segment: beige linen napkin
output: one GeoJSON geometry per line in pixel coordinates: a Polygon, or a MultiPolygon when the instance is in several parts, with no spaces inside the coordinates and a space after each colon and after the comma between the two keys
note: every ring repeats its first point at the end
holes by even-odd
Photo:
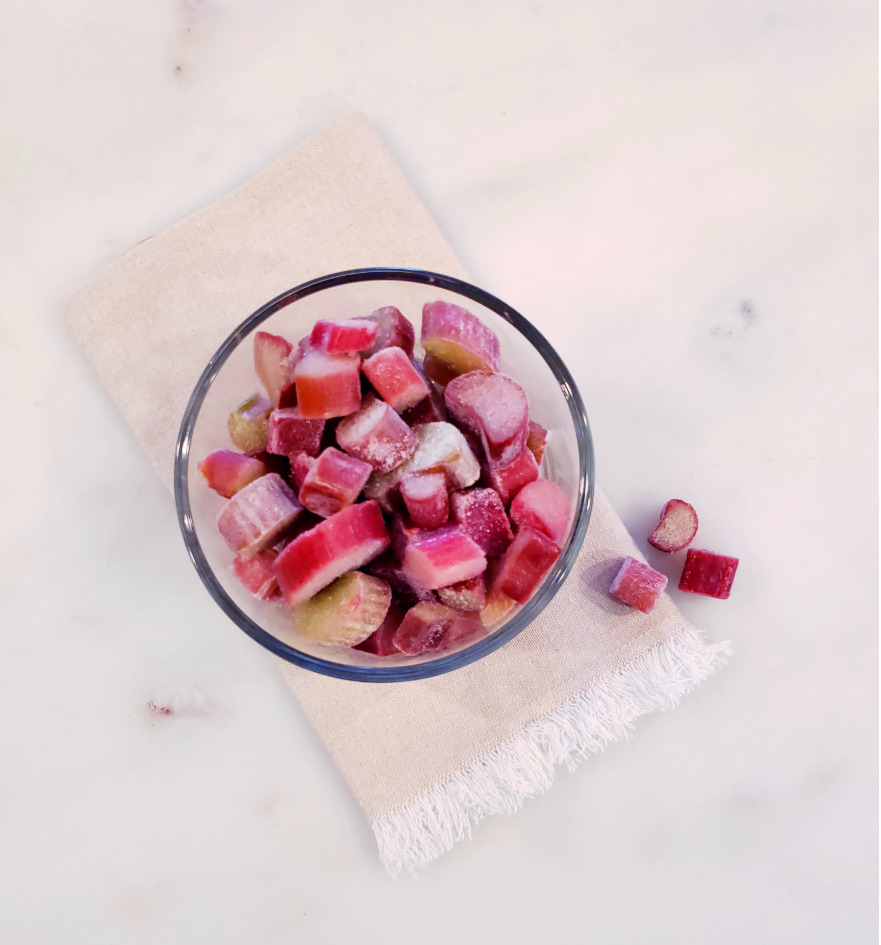
{"type": "MultiPolygon", "coordinates": [[[[376,685],[330,679],[279,661],[280,669],[320,734],[373,826],[384,862],[392,872],[428,862],[470,833],[471,824],[489,814],[516,810],[524,798],[548,787],[558,763],[570,764],[626,734],[636,716],[671,705],[713,671],[727,652],[726,645],[707,646],[665,595],[649,616],[613,600],[606,591],[623,556],[640,553],[599,491],[582,553],[569,579],[540,617],[513,641],[481,661],[447,675],[422,681],[376,685]]],[[[366,266],[418,267],[465,278],[463,268],[372,128],[356,114],[323,131],[224,198],[127,253],[72,297],[67,307],[72,329],[167,485],[172,488],[173,455],[178,428],[191,391],[210,356],[231,331],[264,302],[292,286],[330,272],[366,266]]]]}

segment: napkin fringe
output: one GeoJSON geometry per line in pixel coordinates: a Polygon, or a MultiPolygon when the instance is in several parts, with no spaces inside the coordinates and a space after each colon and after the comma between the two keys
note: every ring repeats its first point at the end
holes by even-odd
{"type": "Polygon", "coordinates": [[[708,645],[696,629],[686,624],[680,633],[634,662],[625,670],[609,676],[545,718],[529,723],[521,734],[444,783],[397,810],[372,821],[382,861],[393,876],[405,867],[412,871],[441,856],[457,842],[471,835],[471,827],[490,814],[515,813],[526,798],[545,792],[552,784],[556,766],[563,763],[571,770],[589,755],[603,750],[609,743],[629,737],[636,718],[652,711],[674,708],[681,698],[722,665],[731,651],[728,643],[708,645]]]}

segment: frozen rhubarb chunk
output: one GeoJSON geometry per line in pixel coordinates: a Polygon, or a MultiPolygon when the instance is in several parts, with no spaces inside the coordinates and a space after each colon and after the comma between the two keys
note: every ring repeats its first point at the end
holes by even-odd
{"type": "Polygon", "coordinates": [[[429,529],[438,528],[446,523],[449,517],[449,501],[445,475],[441,473],[416,473],[405,475],[401,481],[400,488],[402,498],[413,523],[420,528],[429,529]]]}
{"type": "Polygon", "coordinates": [[[528,423],[528,404],[526,394],[518,384],[506,376],[482,371],[474,371],[457,377],[447,385],[444,395],[446,405],[452,417],[480,438],[487,460],[500,466],[508,466],[526,447],[528,423]]]}
{"type": "Polygon", "coordinates": [[[279,406],[281,393],[292,384],[293,377],[293,368],[289,359],[295,348],[281,336],[258,330],[254,339],[254,362],[255,370],[273,406],[279,406]]]}
{"type": "Polygon", "coordinates": [[[496,589],[492,589],[487,593],[486,602],[480,613],[480,619],[483,627],[492,627],[508,616],[517,605],[516,601],[496,589]]]}
{"type": "Polygon", "coordinates": [[[382,657],[396,655],[400,655],[401,652],[394,643],[394,636],[404,616],[403,611],[393,598],[391,605],[381,625],[365,640],[353,648],[382,657]]]}
{"type": "Polygon", "coordinates": [[[394,306],[380,308],[367,316],[359,316],[355,320],[369,320],[377,324],[378,330],[375,339],[370,348],[365,351],[366,358],[385,348],[392,347],[398,347],[404,350],[409,357],[413,356],[415,337],[415,330],[413,324],[394,306]]]}
{"type": "Polygon", "coordinates": [[[360,568],[383,552],[390,544],[388,533],[379,508],[375,502],[369,501],[349,506],[291,541],[281,553],[275,563],[275,571],[286,602],[291,608],[308,599],[346,572],[360,568]]]}
{"type": "Polygon", "coordinates": [[[403,412],[401,416],[409,426],[414,427],[418,424],[447,421],[448,415],[442,396],[433,384],[429,384],[429,394],[414,406],[403,412]]]}
{"type": "Polygon", "coordinates": [[[391,605],[392,595],[389,585],[380,579],[354,570],[344,575],[294,609],[292,615],[294,630],[300,636],[313,642],[326,645],[353,646],[363,642],[381,626],[391,605]]]}
{"type": "Polygon", "coordinates": [[[219,531],[226,542],[241,558],[248,560],[265,548],[275,543],[283,531],[291,525],[302,511],[302,507],[294,493],[284,480],[276,473],[269,473],[250,483],[228,500],[221,511],[217,521],[219,531]]]}
{"type": "Polygon", "coordinates": [[[458,375],[477,370],[496,372],[500,369],[500,348],[497,336],[474,315],[458,305],[442,301],[437,301],[424,304],[421,334],[422,346],[426,352],[436,358],[458,375]]]}
{"type": "Polygon", "coordinates": [[[729,557],[704,550],[688,549],[685,565],[678,586],[681,591],[700,594],[719,599],[727,599],[730,595],[730,591],[739,562],[739,558],[729,557]]]}
{"type": "Polygon", "coordinates": [[[307,419],[303,418],[298,407],[275,409],[269,417],[269,434],[266,451],[276,454],[290,457],[300,453],[305,453],[310,456],[317,456],[320,451],[322,436],[325,425],[325,420],[307,419]]]}
{"type": "Polygon", "coordinates": [[[520,603],[525,603],[539,586],[550,568],[560,555],[560,548],[545,535],[525,525],[519,529],[511,544],[500,561],[498,570],[492,582],[492,590],[496,590],[520,603]]]}
{"type": "Polygon", "coordinates": [[[694,509],[690,504],[678,499],[672,499],[666,503],[662,511],[660,519],[648,539],[649,544],[661,551],[671,553],[680,551],[687,547],[693,540],[698,530],[698,518],[694,509]]]}
{"type": "Polygon", "coordinates": [[[387,473],[408,459],[417,447],[417,437],[390,405],[376,398],[368,399],[357,412],[341,421],[336,430],[336,440],[340,447],[351,455],[369,464],[378,473],[387,473]]]}
{"type": "Polygon", "coordinates": [[[610,593],[624,603],[644,613],[650,613],[667,584],[666,576],[647,565],[631,557],[626,557],[621,566],[609,589],[610,593]]]}
{"type": "Polygon", "coordinates": [[[556,483],[542,479],[538,479],[523,487],[512,501],[510,508],[510,520],[518,526],[529,526],[541,532],[557,542],[565,532],[569,516],[569,504],[566,495],[556,483]]]}
{"type": "Polygon", "coordinates": [[[210,454],[198,464],[199,471],[211,489],[226,498],[230,498],[250,483],[259,478],[268,474],[270,470],[265,464],[256,459],[228,450],[217,450],[210,454]]]}
{"type": "Polygon", "coordinates": [[[454,609],[438,603],[425,601],[416,604],[406,613],[393,638],[394,645],[402,652],[412,656],[441,648],[445,638],[453,625],[462,615],[454,609]]]}
{"type": "Polygon", "coordinates": [[[486,558],[480,547],[456,526],[424,532],[421,536],[412,538],[407,544],[403,555],[402,571],[410,580],[419,586],[431,590],[468,580],[486,570],[486,558]]]}
{"type": "Polygon", "coordinates": [[[269,399],[255,393],[234,410],[228,418],[228,429],[232,443],[239,449],[248,453],[266,450],[269,432],[269,416],[272,410],[272,405],[269,399]]]}
{"type": "Polygon", "coordinates": [[[549,441],[550,436],[549,432],[546,428],[534,421],[530,420],[528,426],[526,446],[533,455],[538,466],[540,466],[549,441]]]}
{"type": "Polygon", "coordinates": [[[480,611],[486,604],[486,591],[484,575],[480,574],[469,580],[438,589],[437,594],[442,603],[461,611],[480,611]]]}
{"type": "Polygon", "coordinates": [[[486,467],[488,482],[499,494],[503,502],[507,506],[522,488],[539,477],[538,466],[533,455],[528,449],[524,449],[512,463],[505,467],[500,467],[495,464],[490,464],[486,467]]]}
{"type": "Polygon", "coordinates": [[[294,378],[296,386],[297,404],[303,419],[325,420],[336,417],[348,416],[359,408],[361,399],[360,376],[360,357],[356,354],[332,355],[318,349],[310,349],[294,368],[294,378]]]}
{"type": "Polygon", "coordinates": [[[279,599],[281,596],[273,566],[278,553],[273,550],[268,548],[249,559],[236,558],[231,567],[234,574],[249,591],[259,600],[268,601],[279,599]]]}
{"type": "MultiPolygon", "coordinates": [[[[401,570],[398,557],[390,551],[381,555],[369,563],[364,569],[370,573],[387,581],[392,588],[394,597],[408,605],[422,600],[437,601],[437,596],[435,592],[414,584],[401,570]]],[[[394,522],[390,532],[391,533],[394,527],[394,522]]],[[[394,543],[394,534],[391,539],[394,543]]]]}
{"type": "Polygon", "coordinates": [[[299,453],[290,457],[290,476],[293,483],[298,491],[302,488],[303,483],[312,467],[316,463],[316,458],[304,453],[299,453]]]}
{"type": "Polygon", "coordinates": [[[455,377],[459,376],[459,372],[455,371],[442,361],[429,353],[425,353],[422,363],[422,370],[425,376],[441,388],[445,388],[455,377]]]}
{"type": "Polygon", "coordinates": [[[371,347],[377,337],[378,325],[371,321],[363,319],[351,319],[343,321],[318,320],[312,330],[309,341],[311,347],[323,350],[330,354],[347,354],[365,351],[371,347]]]}
{"type": "Polygon", "coordinates": [[[306,475],[299,490],[299,499],[304,508],[327,519],[356,501],[372,471],[372,466],[331,447],[324,450],[311,466],[306,475]]]}
{"type": "Polygon", "coordinates": [[[474,612],[460,612],[457,618],[453,621],[441,642],[440,648],[445,650],[458,645],[484,629],[478,613],[474,612]]]}
{"type": "Polygon", "coordinates": [[[398,347],[389,347],[378,352],[362,362],[362,371],[383,400],[399,413],[415,405],[428,396],[430,391],[429,386],[414,366],[404,351],[398,347]]]}
{"type": "Polygon", "coordinates": [[[475,541],[488,557],[502,554],[511,542],[513,535],[501,498],[493,488],[473,488],[464,491],[454,492],[451,497],[453,516],[462,531],[475,541]]]}

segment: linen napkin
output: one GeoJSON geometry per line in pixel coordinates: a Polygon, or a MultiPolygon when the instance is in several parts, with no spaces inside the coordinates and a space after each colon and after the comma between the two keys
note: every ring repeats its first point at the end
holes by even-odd
{"type": "MultiPolygon", "coordinates": [[[[642,557],[599,489],[584,546],[570,577],[538,619],[500,650],[461,670],[428,680],[378,685],[330,679],[278,660],[279,668],[333,756],[373,827],[384,863],[392,873],[427,863],[470,834],[472,824],[489,814],[515,811],[525,798],[549,787],[558,763],[570,765],[625,735],[639,714],[672,706],[720,664],[728,646],[707,645],[665,594],[649,616],[611,599],[607,589],[624,555],[642,557]]],[[[461,264],[367,120],[354,114],[327,128],[216,203],[129,251],[68,300],[70,327],[170,490],[177,432],[188,398],[205,364],[225,337],[261,304],[290,287],[329,272],[369,266],[421,268],[466,278],[461,264]]]]}

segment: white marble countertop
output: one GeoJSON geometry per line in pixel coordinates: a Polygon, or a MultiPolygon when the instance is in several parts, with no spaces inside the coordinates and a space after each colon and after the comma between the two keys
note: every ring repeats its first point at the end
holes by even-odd
{"type": "Polygon", "coordinates": [[[0,940],[6,945],[380,943],[815,943],[876,941],[876,207],[876,5],[868,2],[475,2],[370,4],[347,0],[309,2],[39,0],[5,6],[0,46],[0,374],[3,409],[2,518],[3,655],[0,661],[0,940]],[[742,558],[731,600],[677,599],[712,641],[732,640],[734,660],[673,712],[641,719],[634,738],[589,761],[515,816],[494,818],[417,879],[390,880],[379,865],[370,829],[269,659],[215,608],[187,560],[169,497],[62,325],[60,300],[118,253],[225,192],[316,128],[354,108],[372,119],[478,282],[533,318],[566,358],[583,392],[595,433],[600,481],[633,533],[642,537],[666,498],[688,497],[701,513],[702,545],[742,558]],[[173,698],[193,713],[159,718],[146,704],[173,698]]]}

